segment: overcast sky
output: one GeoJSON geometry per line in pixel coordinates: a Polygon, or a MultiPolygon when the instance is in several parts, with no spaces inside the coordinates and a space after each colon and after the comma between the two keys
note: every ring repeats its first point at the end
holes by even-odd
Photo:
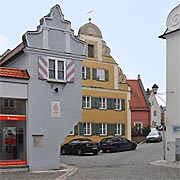
{"type": "MultiPolygon", "coordinates": [[[[159,93],[162,93],[166,91],[166,41],[157,37],[161,35],[166,31],[166,20],[168,15],[171,11],[174,8],[179,4],[179,0],[151,0],[147,1],[143,0],[28,0],[30,1],[18,0],[14,1],[10,0],[6,0],[0,2],[0,15],[1,19],[0,38],[0,54],[4,53],[5,50],[12,49],[22,42],[22,36],[26,31],[35,30],[39,24],[39,20],[44,16],[48,14],[50,10],[54,5],[59,4],[66,20],[71,21],[71,27],[74,31],[75,35],[77,35],[79,28],[84,24],[88,22],[89,15],[92,17],[92,23],[96,24],[101,30],[103,37],[109,47],[110,47],[112,56],[119,65],[128,79],[136,79],[138,74],[140,74],[145,89],[150,88],[150,89],[155,82],[159,87],[159,93]],[[87,13],[93,9],[93,13],[87,14],[87,13]]],[[[159,104],[166,105],[158,97],[159,104]]],[[[165,100],[165,95],[159,96],[165,100]]]]}

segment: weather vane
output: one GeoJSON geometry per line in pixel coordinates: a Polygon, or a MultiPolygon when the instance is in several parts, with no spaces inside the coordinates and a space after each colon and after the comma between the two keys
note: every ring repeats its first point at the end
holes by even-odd
{"type": "MultiPolygon", "coordinates": [[[[87,12],[88,15],[94,12],[94,10],[91,10],[87,12]]],[[[88,20],[89,18],[89,22],[91,22],[91,17],[89,15],[88,20]]]]}

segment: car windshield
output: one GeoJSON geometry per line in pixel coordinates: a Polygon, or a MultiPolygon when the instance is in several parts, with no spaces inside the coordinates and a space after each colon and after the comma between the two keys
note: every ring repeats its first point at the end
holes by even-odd
{"type": "Polygon", "coordinates": [[[148,134],[152,136],[153,135],[158,135],[158,131],[152,131],[148,134]]]}

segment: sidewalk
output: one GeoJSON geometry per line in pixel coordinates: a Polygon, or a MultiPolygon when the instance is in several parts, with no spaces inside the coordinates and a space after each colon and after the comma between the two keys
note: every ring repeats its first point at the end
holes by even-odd
{"type": "Polygon", "coordinates": [[[61,170],[56,170],[40,171],[36,171],[30,172],[25,170],[23,171],[18,171],[18,169],[7,169],[3,171],[1,169],[0,174],[0,179],[5,180],[64,180],[69,176],[73,174],[77,169],[77,168],[70,166],[64,165],[66,164],[61,164],[60,169],[61,170]]]}
{"type": "Polygon", "coordinates": [[[160,160],[156,160],[158,161],[153,161],[149,163],[153,165],[168,167],[175,168],[180,168],[180,161],[174,161],[160,160]]]}

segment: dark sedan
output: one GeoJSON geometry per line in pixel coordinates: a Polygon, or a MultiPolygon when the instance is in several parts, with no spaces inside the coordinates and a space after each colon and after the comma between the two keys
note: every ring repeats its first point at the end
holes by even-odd
{"type": "Polygon", "coordinates": [[[123,137],[113,137],[111,138],[105,138],[100,141],[101,149],[104,152],[110,151],[111,152],[116,152],[130,150],[135,150],[137,146],[137,143],[133,141],[131,141],[123,137]]]}
{"type": "Polygon", "coordinates": [[[74,139],[65,144],[61,146],[61,153],[62,155],[69,154],[73,154],[82,155],[86,153],[94,153],[92,154],[97,155],[100,150],[100,144],[97,142],[95,142],[89,139],[83,138],[79,138],[81,139],[74,139]]]}

